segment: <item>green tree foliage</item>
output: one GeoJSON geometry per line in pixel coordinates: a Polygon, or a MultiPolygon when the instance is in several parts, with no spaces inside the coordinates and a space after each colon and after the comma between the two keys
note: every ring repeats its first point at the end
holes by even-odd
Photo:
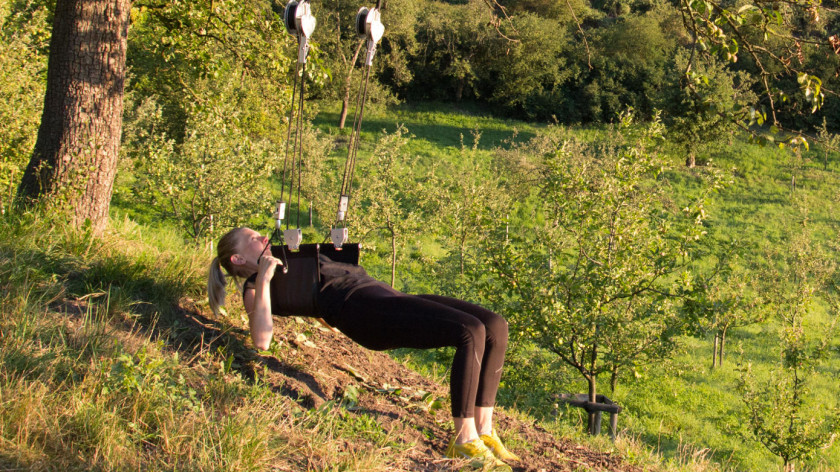
{"type": "MultiPolygon", "coordinates": [[[[770,137],[781,129],[795,130],[809,119],[808,115],[822,107],[827,96],[836,98],[837,80],[835,72],[840,60],[840,38],[836,35],[837,11],[833,6],[816,2],[795,0],[788,2],[742,2],[737,5],[711,0],[680,0],[685,28],[693,38],[691,45],[693,59],[701,52],[716,55],[733,64],[738,64],[753,75],[757,81],[761,99],[754,107],[760,111],[761,117],[774,127],[770,137]]],[[[743,111],[732,116],[744,125],[754,120],[755,111],[743,111]]],[[[797,134],[778,137],[786,142],[797,144],[802,138],[797,134]]],[[[692,59],[685,71],[691,72],[692,59]]]]}
{"type": "MultiPolygon", "coordinates": [[[[666,35],[663,24],[673,20],[673,9],[663,6],[657,9],[640,14],[629,14],[619,18],[602,20],[600,27],[589,32],[592,45],[591,58],[592,68],[576,81],[575,88],[581,89],[584,100],[578,102],[584,111],[578,119],[610,122],[628,106],[634,108],[642,117],[651,118],[656,108],[663,108],[662,95],[671,85],[667,71],[676,47],[675,39],[666,35]]],[[[583,61],[584,57],[577,57],[575,62],[583,61]]]]}
{"type": "Polygon", "coordinates": [[[505,171],[498,166],[488,163],[477,155],[481,134],[474,130],[472,146],[468,146],[462,141],[458,159],[450,166],[437,166],[434,170],[435,179],[427,184],[433,209],[427,225],[436,228],[436,238],[447,253],[436,269],[437,292],[464,299],[474,299],[473,287],[468,278],[480,271],[481,258],[478,253],[485,242],[494,238],[494,230],[506,217],[512,195],[506,192],[503,180],[505,171]]]}
{"type": "Polygon", "coordinates": [[[547,155],[540,169],[539,196],[541,200],[533,234],[520,232],[506,245],[487,248],[492,256],[491,266],[506,287],[506,294],[497,293],[508,306],[514,337],[528,339],[556,355],[579,373],[588,385],[591,402],[596,400],[598,375],[606,373],[616,376],[619,370],[626,369],[667,356],[682,324],[677,295],[691,290],[691,278],[686,272],[687,264],[693,260],[692,249],[704,233],[704,199],[718,185],[714,178],[698,192],[695,200],[682,211],[664,203],[663,159],[652,149],[661,135],[661,126],[655,121],[653,126],[634,138],[626,136],[627,129],[615,136],[612,145],[593,149],[569,140],[553,153],[547,155]]]}
{"type": "MultiPolygon", "coordinates": [[[[130,90],[131,101],[126,113],[126,149],[138,174],[134,190],[163,217],[176,219],[192,238],[209,237],[212,214],[215,230],[245,223],[259,214],[267,214],[279,192],[271,195],[267,186],[269,177],[282,174],[289,107],[292,102],[291,69],[297,56],[296,43],[286,32],[281,18],[268,2],[254,0],[243,2],[140,2],[135,5],[130,39],[129,59],[133,74],[130,90]]],[[[315,169],[321,165],[326,149],[308,125],[304,125],[306,188],[318,188],[321,180],[315,169]]],[[[314,91],[323,88],[328,78],[315,51],[310,57],[311,67],[307,69],[307,86],[314,91]]],[[[301,196],[309,200],[317,189],[301,196]]],[[[314,110],[307,108],[303,112],[308,115],[314,110]]]]}
{"type": "Polygon", "coordinates": [[[384,133],[376,143],[370,159],[359,163],[358,173],[359,181],[355,186],[354,204],[348,215],[353,218],[348,225],[363,235],[361,239],[363,244],[371,233],[384,232],[389,241],[391,261],[391,286],[395,284],[398,261],[408,243],[416,240],[416,235],[424,225],[422,208],[426,206],[428,201],[427,190],[422,181],[415,172],[416,158],[407,152],[405,148],[408,140],[407,130],[401,126],[392,133],[384,133]]]}
{"type": "Polygon", "coordinates": [[[583,64],[572,64],[568,58],[569,42],[567,25],[558,20],[544,18],[531,14],[521,14],[513,24],[519,33],[517,42],[511,42],[498,35],[494,36],[491,50],[483,74],[486,85],[483,94],[488,97],[491,103],[501,105],[505,110],[517,111],[529,118],[545,118],[555,116],[559,119],[567,119],[563,115],[571,106],[567,91],[563,86],[579,73],[583,64]],[[491,83],[493,89],[485,89],[491,83]]]}
{"type": "MultiPolygon", "coordinates": [[[[185,137],[190,104],[206,100],[209,95],[216,96],[219,101],[234,104],[240,115],[240,125],[248,131],[280,143],[285,136],[287,111],[292,99],[291,70],[296,52],[295,40],[286,33],[281,17],[272,10],[268,2],[251,0],[241,2],[221,1],[179,1],[159,3],[141,1],[134,4],[132,27],[130,31],[128,59],[133,76],[129,89],[136,97],[135,103],[141,103],[145,97],[152,97],[161,106],[168,136],[178,141],[185,137]]],[[[316,65],[307,69],[310,86],[322,86],[328,75],[316,65]]]]}
{"type": "Polygon", "coordinates": [[[580,1],[558,2],[501,2],[504,12],[488,8],[486,2],[474,0],[461,4],[427,1],[418,13],[416,32],[418,48],[414,49],[408,64],[413,74],[412,82],[396,88],[401,96],[411,99],[478,100],[493,106],[502,112],[534,119],[556,119],[564,122],[591,121],[611,121],[628,104],[650,118],[672,76],[667,74],[678,40],[670,25],[678,19],[677,11],[669,5],[650,2],[632,2],[625,5],[602,5],[608,12],[595,9],[580,1]]]}
{"type": "Polygon", "coordinates": [[[837,321],[836,315],[825,325],[814,324],[813,317],[819,295],[828,296],[829,308],[833,316],[839,308],[831,281],[837,271],[833,258],[815,245],[807,233],[795,238],[786,254],[779,256],[785,267],[771,276],[770,284],[776,316],[779,322],[779,360],[768,376],[763,378],[753,372],[752,365],[748,364],[743,368],[738,386],[747,409],[750,428],[756,439],[772,453],[782,459],[786,471],[794,471],[796,463],[809,460],[823,447],[831,443],[840,430],[840,409],[826,409],[825,404],[813,395],[810,387],[827,357],[837,321]]]}
{"type": "Polygon", "coordinates": [[[476,87],[481,76],[494,32],[485,26],[492,18],[492,14],[482,2],[471,1],[464,5],[456,5],[440,2],[425,2],[427,7],[418,12],[417,23],[417,43],[419,47],[413,56],[410,65],[414,72],[412,84],[402,91],[410,97],[425,98],[452,99],[459,101],[465,97],[473,97],[477,95],[476,87]],[[417,87],[418,84],[429,84],[425,87],[417,87]]]}
{"type": "Polygon", "coordinates": [[[150,203],[159,216],[176,220],[190,237],[196,239],[214,236],[213,231],[244,224],[257,215],[266,213],[271,201],[266,186],[268,177],[276,158],[265,141],[255,141],[248,136],[238,122],[241,117],[229,104],[219,103],[212,107],[194,107],[190,112],[183,140],[178,142],[167,135],[163,121],[161,107],[148,98],[138,109],[137,132],[126,144],[137,178],[134,189],[138,197],[150,203]]]}
{"type": "MultiPolygon", "coordinates": [[[[706,146],[731,135],[735,128],[734,114],[746,109],[756,98],[752,90],[753,79],[745,72],[732,72],[713,57],[707,61],[695,61],[693,69],[683,80],[684,87],[671,87],[667,95],[665,108],[668,112],[668,134],[669,142],[674,144],[685,157],[687,167],[693,167],[696,162],[696,154],[703,151],[706,146]]],[[[677,56],[676,68],[685,68],[688,60],[683,54],[677,56]]]]}
{"type": "Polygon", "coordinates": [[[828,127],[826,118],[824,116],[822,122],[818,129],[817,139],[822,144],[822,158],[823,170],[827,170],[829,163],[829,156],[830,152],[838,152],[840,149],[840,135],[831,132],[828,127]]]}
{"type": "MultiPolygon", "coordinates": [[[[343,127],[347,113],[352,113],[352,107],[358,94],[362,78],[367,41],[358,37],[354,24],[360,4],[335,0],[318,3],[313,13],[318,19],[318,26],[312,40],[317,48],[320,66],[329,72],[329,80],[314,96],[324,99],[336,99],[341,101],[342,109],[338,127],[343,127]]],[[[381,11],[385,32],[373,62],[373,73],[368,83],[368,106],[392,104],[396,101],[389,89],[383,87],[377,77],[379,72],[386,71],[395,86],[404,84],[411,75],[405,68],[405,54],[411,50],[414,37],[414,17],[415,3],[404,0],[398,0],[385,3],[381,11]]]]}
{"type": "Polygon", "coordinates": [[[45,87],[50,15],[46,3],[37,1],[0,2],[0,211],[5,212],[32,152],[39,122],[45,87]]]}
{"type": "MultiPolygon", "coordinates": [[[[709,333],[713,333],[713,346],[711,368],[722,367],[728,333],[732,330],[763,322],[769,317],[768,302],[762,294],[763,287],[758,279],[750,277],[751,271],[744,267],[734,248],[722,252],[713,248],[710,252],[710,256],[718,259],[718,263],[709,271],[694,269],[693,291],[686,297],[683,307],[685,314],[690,319],[688,330],[699,336],[705,336],[709,333]]],[[[711,241],[710,245],[720,245],[719,241],[711,241]]]]}

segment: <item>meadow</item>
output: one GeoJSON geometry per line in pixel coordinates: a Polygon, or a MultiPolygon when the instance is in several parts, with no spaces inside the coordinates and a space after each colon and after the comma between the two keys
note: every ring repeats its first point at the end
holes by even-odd
{"type": "MultiPolygon", "coordinates": [[[[33,470],[150,467],[162,469],[255,470],[279,464],[292,470],[383,470],[397,457],[408,454],[388,432],[368,417],[343,414],[341,408],[306,408],[280,395],[249,370],[241,310],[234,302],[215,339],[206,340],[185,324],[184,303],[202,305],[202,280],[210,248],[205,240],[187,240],[175,223],[151,217],[149,204],[130,197],[135,176],[126,168],[119,177],[109,233],[103,239],[67,231],[38,215],[3,215],[2,276],[2,366],[0,434],[4,439],[0,460],[33,470]],[[367,442],[351,447],[360,433],[367,442]]],[[[732,471],[781,470],[781,461],[768,452],[750,431],[748,413],[736,386],[747,362],[760,381],[779,360],[779,321],[769,320],[729,331],[724,364],[712,370],[712,333],[679,337],[671,353],[662,360],[622,372],[615,392],[607,391],[608,378],[601,379],[601,391],[623,406],[617,443],[584,435],[586,416],[557,400],[560,393],[584,393],[586,385],[554,356],[524,340],[511,345],[499,400],[504,410],[534,421],[558,435],[604,451],[620,452],[629,462],[657,471],[732,471]]],[[[737,241],[743,266],[757,270],[768,265],[806,227],[818,245],[831,249],[836,238],[837,156],[833,153],[826,162],[819,148],[800,155],[750,144],[736,135],[697,154],[704,168],[715,166],[733,177],[708,203],[709,252],[737,241]]],[[[611,126],[555,129],[551,126],[498,119],[479,107],[433,104],[376,110],[365,123],[360,160],[372,159],[377,142],[403,126],[409,135],[401,152],[419,157],[412,171],[418,181],[442,168],[464,170],[458,177],[471,181],[486,178],[474,169],[493,164],[495,156],[549,132],[591,143],[609,139],[611,126]]],[[[406,236],[397,267],[396,287],[411,292],[440,291],[476,297],[469,277],[458,277],[452,248],[439,239],[446,226],[419,206],[420,217],[434,223],[406,236]]],[[[835,333],[807,394],[815,410],[827,415],[837,410],[838,338],[835,333]]],[[[672,161],[662,182],[675,202],[698,185],[697,170],[684,168],[679,154],[664,143],[660,150],[672,161]]],[[[437,381],[445,382],[450,351],[395,351],[395,358],[437,381]]],[[[386,280],[390,270],[388,237],[376,233],[367,236],[363,264],[376,276],[386,280]]],[[[340,164],[346,149],[333,124],[336,114],[327,105],[313,120],[322,140],[335,143],[327,158],[340,164]]],[[[805,326],[814,337],[837,315],[827,296],[816,300],[805,326]]],[[[802,465],[799,470],[830,471],[840,466],[840,447],[833,443],[802,465]]],[[[532,227],[521,215],[497,215],[486,224],[514,232],[532,227]]],[[[325,232],[317,215],[312,228],[306,228],[308,238],[317,238],[325,232]]],[[[264,215],[251,223],[259,229],[270,228],[269,201],[264,215]]]]}
{"type": "MultiPolygon", "coordinates": [[[[749,413],[736,386],[747,364],[760,380],[780,358],[779,338],[780,322],[771,316],[766,321],[728,331],[723,364],[712,369],[713,332],[681,337],[667,360],[638,367],[622,377],[615,392],[602,391],[625,407],[618,421],[624,435],[634,438],[676,466],[692,462],[691,455],[709,460],[713,470],[774,470],[782,464],[749,431],[749,413]]],[[[735,134],[697,149],[701,167],[716,167],[731,177],[730,184],[710,199],[705,227],[710,234],[708,255],[698,265],[710,266],[727,248],[737,247],[738,263],[750,277],[758,277],[765,268],[783,264],[781,254],[792,252],[790,241],[806,231],[815,244],[833,250],[837,236],[838,154],[818,147],[798,151],[748,143],[744,135],[735,134]]],[[[469,167],[463,160],[466,154],[480,162],[490,162],[492,153],[541,134],[549,125],[494,119],[487,110],[466,106],[427,104],[415,106],[406,105],[371,118],[366,126],[368,140],[381,130],[394,130],[399,122],[412,134],[408,150],[431,162],[460,160],[460,166],[469,167]],[[461,148],[474,146],[476,136],[481,136],[472,152],[465,154],[461,148]]],[[[515,347],[501,395],[505,403],[547,422],[556,430],[583,439],[586,417],[557,400],[558,393],[585,392],[585,384],[553,356],[531,346],[515,347]]],[[[825,358],[807,393],[818,416],[835,414],[840,404],[836,398],[840,338],[833,332],[825,358]]],[[[673,164],[666,170],[668,193],[675,201],[698,185],[697,170],[685,168],[679,151],[665,142],[659,150],[673,164]]],[[[827,298],[815,301],[805,324],[810,336],[819,337],[838,315],[827,298]]],[[[840,465],[840,447],[827,440],[830,445],[804,466],[805,470],[836,470],[840,465]]],[[[564,128],[569,137],[595,143],[608,137],[610,125],[564,128]]],[[[412,261],[405,261],[400,286],[407,291],[422,290],[428,282],[412,276],[412,261]]],[[[443,350],[432,355],[414,352],[402,354],[422,366],[424,359],[432,364],[448,358],[443,350]]],[[[440,247],[419,240],[413,254],[441,256],[440,247]]],[[[335,114],[324,110],[314,122],[328,132],[335,114]]],[[[513,232],[531,226],[528,221],[509,222],[513,232]]],[[[384,254],[367,259],[367,265],[385,264],[384,254]]],[[[773,299],[762,299],[765,309],[773,305],[773,299]]]]}

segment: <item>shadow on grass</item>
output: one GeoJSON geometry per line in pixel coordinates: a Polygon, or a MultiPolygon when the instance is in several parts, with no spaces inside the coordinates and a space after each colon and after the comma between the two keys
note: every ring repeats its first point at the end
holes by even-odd
{"type": "MultiPolygon", "coordinates": [[[[10,244],[1,244],[0,259],[16,265],[7,272],[0,272],[0,286],[18,284],[37,287],[35,298],[38,310],[46,309],[69,318],[77,326],[107,324],[125,332],[133,332],[141,337],[161,341],[189,363],[211,352],[232,360],[231,367],[246,379],[254,382],[256,365],[278,374],[283,378],[272,387],[275,391],[292,399],[308,409],[329,400],[313,376],[270,355],[261,354],[246,345],[248,332],[225,321],[206,316],[196,302],[188,296],[200,286],[189,260],[170,259],[161,266],[160,257],[130,256],[119,254],[108,255],[89,261],[70,255],[56,256],[61,250],[17,250],[10,244]]],[[[5,367],[18,371],[31,371],[33,363],[41,360],[11,355],[6,358],[15,362],[5,367]]],[[[79,352],[82,357],[105,351],[90,346],[89,337],[83,348],[92,352],[79,352]]],[[[100,337],[103,343],[108,339],[100,337]]]]}
{"type": "MultiPolygon", "coordinates": [[[[513,128],[506,129],[501,126],[487,127],[477,124],[473,126],[467,125],[461,126],[439,123],[420,123],[409,120],[378,118],[364,120],[362,127],[362,133],[378,133],[383,130],[389,133],[393,133],[400,123],[404,124],[409,133],[418,139],[422,139],[441,147],[460,147],[463,135],[463,144],[470,147],[473,143],[472,132],[477,131],[481,133],[478,149],[487,151],[499,147],[508,148],[510,141],[514,139],[518,142],[525,142],[537,136],[535,132],[521,130],[514,132],[513,128]]],[[[338,113],[322,112],[312,122],[321,129],[333,129],[338,120],[338,113]]],[[[353,127],[351,123],[342,133],[349,132],[349,127],[353,127]]]]}

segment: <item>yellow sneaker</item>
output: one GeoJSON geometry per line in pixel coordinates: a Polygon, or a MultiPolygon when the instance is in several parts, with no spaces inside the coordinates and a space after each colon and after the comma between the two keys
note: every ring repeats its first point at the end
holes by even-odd
{"type": "Polygon", "coordinates": [[[501,441],[494,428],[489,435],[480,435],[480,438],[485,445],[490,449],[494,456],[503,461],[520,461],[521,459],[506,448],[501,441]]]}
{"type": "Polygon", "coordinates": [[[455,444],[455,439],[453,438],[446,450],[446,456],[452,458],[462,458],[471,459],[470,463],[470,467],[474,469],[478,469],[484,472],[512,472],[512,468],[496,457],[481,439],[476,439],[470,442],[462,444],[455,444]]]}

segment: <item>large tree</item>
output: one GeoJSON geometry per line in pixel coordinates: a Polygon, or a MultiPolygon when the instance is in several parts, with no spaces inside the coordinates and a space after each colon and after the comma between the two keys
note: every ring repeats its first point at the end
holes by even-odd
{"type": "Polygon", "coordinates": [[[18,198],[26,205],[43,202],[66,212],[72,225],[80,226],[89,220],[94,230],[102,229],[107,220],[121,136],[127,36],[131,0],[58,0],[56,4],[48,63],[47,85],[41,122],[33,154],[18,189],[18,198]]]}

